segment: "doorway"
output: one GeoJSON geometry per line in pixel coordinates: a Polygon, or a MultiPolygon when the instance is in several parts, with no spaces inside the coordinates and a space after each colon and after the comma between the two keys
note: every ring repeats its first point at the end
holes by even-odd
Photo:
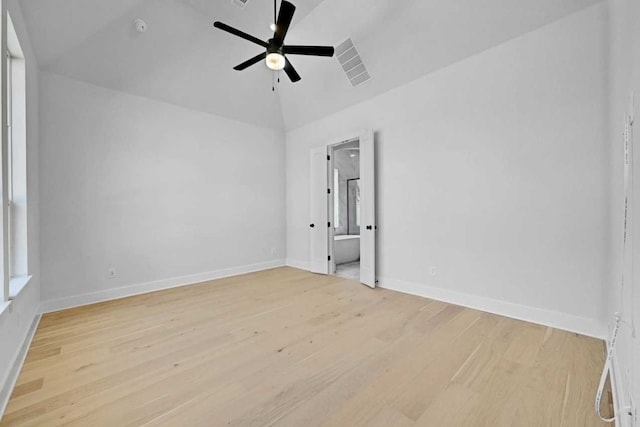
{"type": "Polygon", "coordinates": [[[322,274],[334,274],[351,279],[357,280],[370,287],[376,287],[375,267],[376,263],[375,166],[373,131],[363,131],[350,138],[311,149],[310,154],[310,272],[322,274]]]}
{"type": "Polygon", "coordinates": [[[333,247],[331,252],[333,256],[333,274],[348,279],[359,280],[360,276],[360,144],[358,139],[330,146],[330,155],[333,172],[332,200],[333,204],[333,238],[328,241],[333,247]]]}

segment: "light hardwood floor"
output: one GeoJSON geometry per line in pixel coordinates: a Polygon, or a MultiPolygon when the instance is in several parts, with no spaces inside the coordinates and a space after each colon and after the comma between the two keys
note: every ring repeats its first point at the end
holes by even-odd
{"type": "Polygon", "coordinates": [[[603,343],[599,340],[443,303],[381,289],[372,290],[357,283],[334,276],[319,276],[291,268],[281,268],[44,315],[40,324],[1,426],[161,426],[380,426],[601,426],[591,406],[604,357],[603,343]]]}

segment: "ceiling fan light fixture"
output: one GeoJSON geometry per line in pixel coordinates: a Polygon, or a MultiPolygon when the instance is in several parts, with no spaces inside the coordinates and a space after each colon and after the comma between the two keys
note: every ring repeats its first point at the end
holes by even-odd
{"type": "Polygon", "coordinates": [[[282,70],[285,66],[285,57],[282,55],[278,53],[271,53],[266,56],[266,63],[267,67],[275,71],[277,71],[282,70]]]}
{"type": "Polygon", "coordinates": [[[298,82],[302,79],[293,66],[285,56],[294,55],[299,55],[333,57],[335,49],[331,46],[291,45],[285,44],[285,37],[288,31],[293,18],[296,7],[290,2],[286,0],[281,0],[279,13],[277,13],[277,0],[274,0],[274,8],[275,28],[273,37],[265,41],[249,34],[218,21],[213,22],[214,27],[241,38],[260,46],[264,49],[261,53],[238,65],[233,68],[239,72],[266,59],[267,68],[277,71],[283,70],[292,83],[298,82]]]}

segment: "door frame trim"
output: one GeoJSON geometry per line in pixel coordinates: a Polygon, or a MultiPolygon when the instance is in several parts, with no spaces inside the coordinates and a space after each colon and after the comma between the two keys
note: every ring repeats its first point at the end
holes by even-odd
{"type": "MultiPolygon", "coordinates": [[[[355,140],[362,140],[369,134],[375,135],[374,130],[367,128],[361,128],[343,133],[335,137],[329,139],[322,145],[310,148],[311,150],[316,149],[324,145],[327,150],[327,154],[331,156],[327,164],[327,183],[333,195],[334,190],[333,185],[333,166],[334,158],[333,153],[334,147],[351,142],[355,140]]],[[[332,243],[335,233],[333,225],[335,220],[334,215],[333,197],[328,197],[327,202],[328,217],[332,225],[328,228],[328,238],[329,244],[328,253],[331,258],[328,262],[328,270],[330,275],[335,274],[335,268],[334,245],[332,243]]]]}

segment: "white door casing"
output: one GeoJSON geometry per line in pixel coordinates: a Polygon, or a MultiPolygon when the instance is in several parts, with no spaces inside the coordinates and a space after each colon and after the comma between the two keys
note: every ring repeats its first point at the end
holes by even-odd
{"type": "MultiPolygon", "coordinates": [[[[310,271],[314,273],[329,274],[334,272],[333,264],[329,257],[331,253],[329,243],[334,234],[329,224],[330,208],[333,213],[331,194],[327,191],[331,186],[333,175],[332,164],[329,160],[328,154],[330,150],[330,146],[324,146],[311,149],[310,154],[310,221],[309,225],[310,241],[310,271]]],[[[376,236],[375,163],[374,131],[368,130],[359,133],[356,138],[343,139],[343,141],[358,139],[360,148],[360,280],[364,284],[373,288],[376,286],[376,236]]]]}

